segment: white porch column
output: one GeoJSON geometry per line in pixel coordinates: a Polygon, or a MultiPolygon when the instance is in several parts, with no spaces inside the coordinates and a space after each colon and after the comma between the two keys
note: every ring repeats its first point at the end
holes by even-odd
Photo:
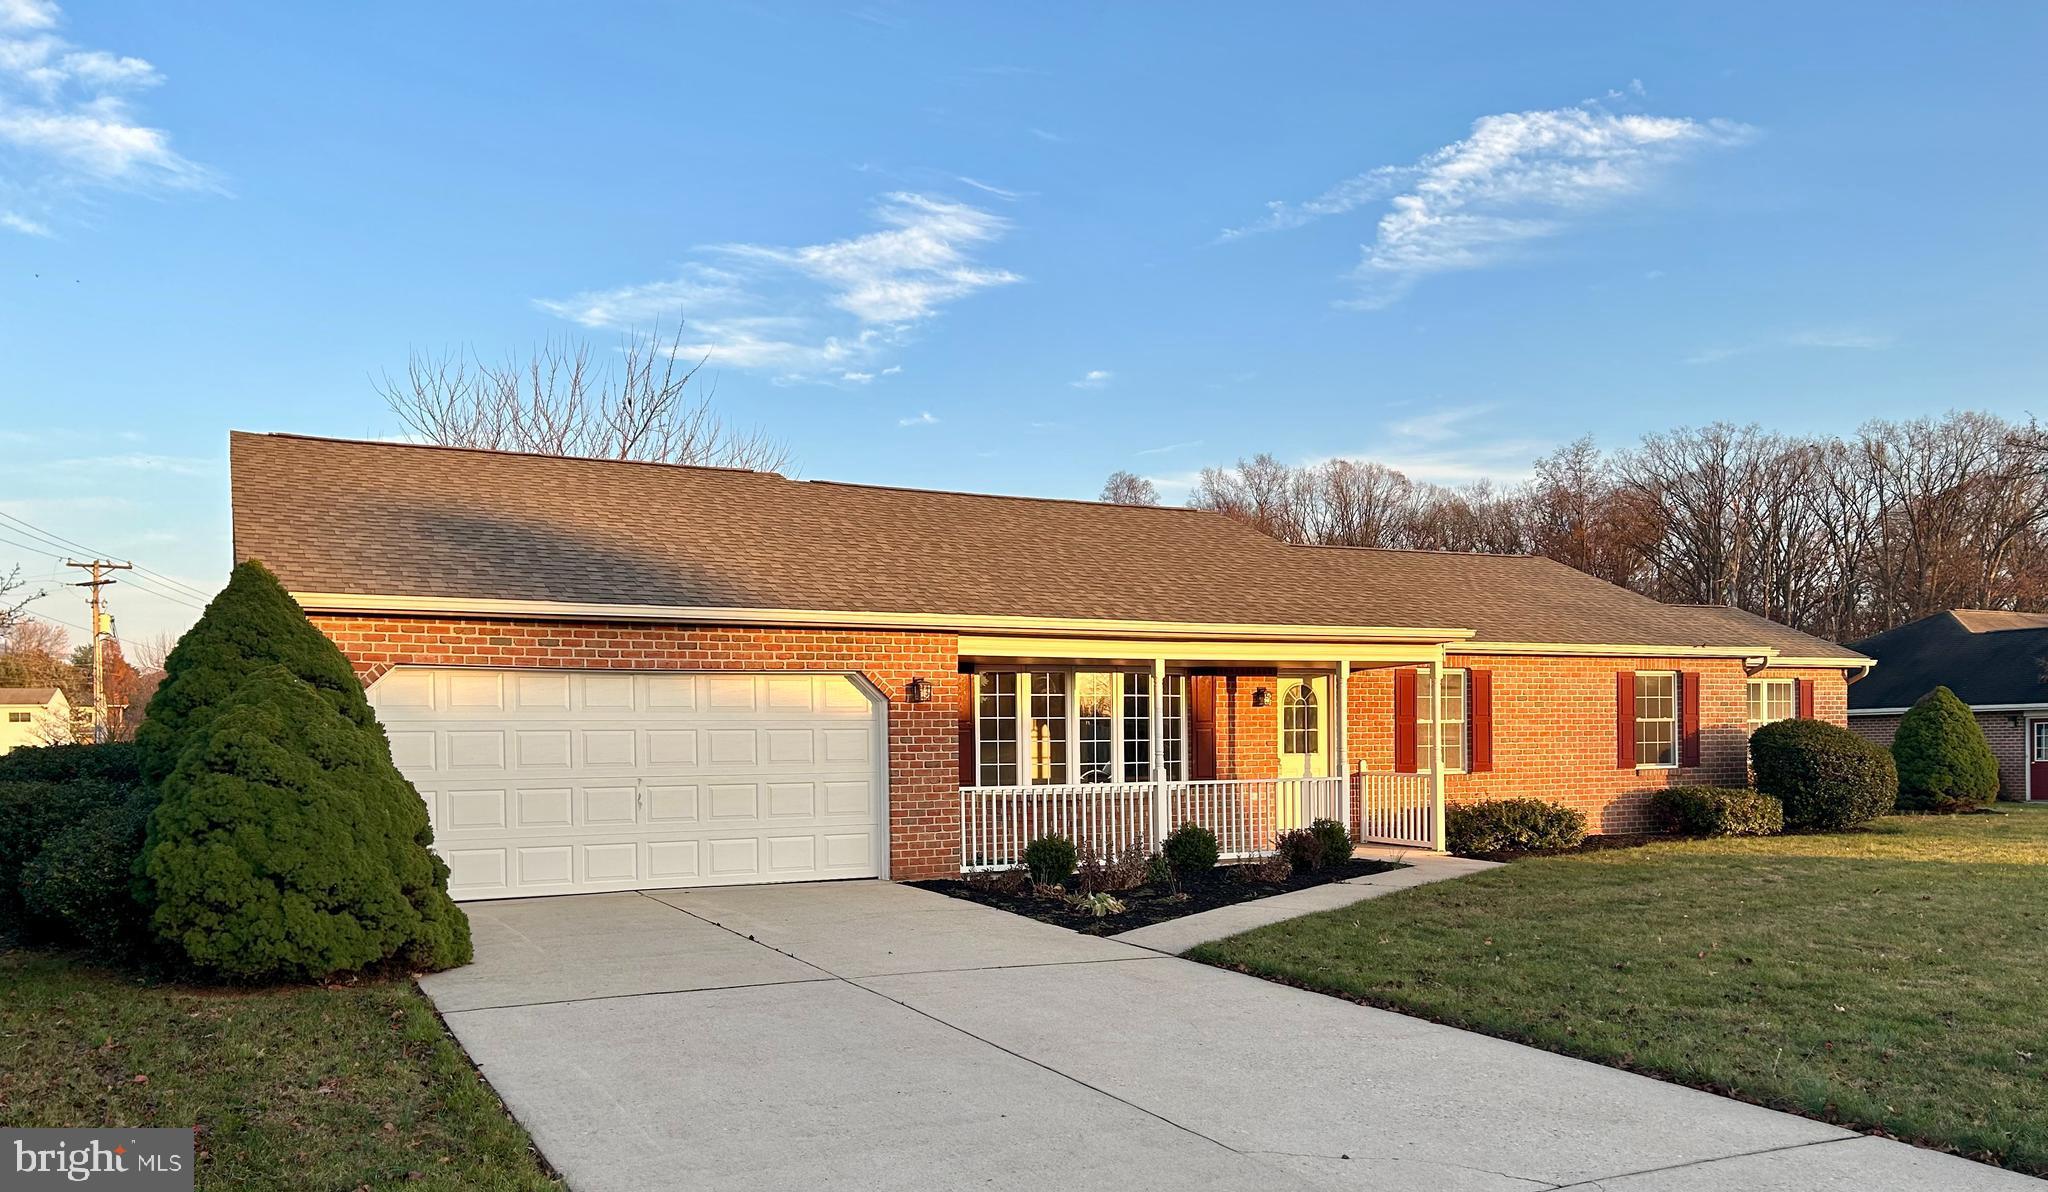
{"type": "MultiPolygon", "coordinates": [[[[1172,827],[1167,821],[1169,813],[1169,799],[1163,740],[1164,715],[1165,659],[1161,656],[1153,658],[1150,696],[1148,700],[1150,769],[1154,786],[1153,795],[1152,838],[1155,845],[1163,840],[1172,827]]],[[[1189,743],[1184,739],[1182,744],[1184,764],[1189,743]]]]}
{"type": "Polygon", "coordinates": [[[1334,757],[1333,775],[1340,779],[1339,819],[1350,831],[1350,786],[1351,768],[1348,745],[1348,695],[1351,667],[1348,659],[1339,659],[1334,682],[1336,687],[1332,700],[1333,730],[1332,734],[1334,757]]]}
{"type": "Polygon", "coordinates": [[[1431,662],[1430,670],[1431,756],[1430,763],[1432,802],[1432,832],[1433,848],[1442,852],[1446,845],[1444,778],[1440,737],[1442,725],[1441,716],[1441,680],[1443,672],[1443,655],[1440,649],[1431,662]]]}

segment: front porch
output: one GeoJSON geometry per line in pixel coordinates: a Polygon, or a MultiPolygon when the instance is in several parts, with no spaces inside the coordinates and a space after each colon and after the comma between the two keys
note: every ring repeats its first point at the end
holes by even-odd
{"type": "MultiPolygon", "coordinates": [[[[1359,842],[1442,850],[1444,771],[1440,750],[1410,774],[1368,769],[1366,733],[1388,731],[1388,715],[1369,716],[1354,700],[1354,679],[1371,668],[1402,667],[1431,674],[1421,707],[1442,696],[1443,643],[1384,644],[1369,649],[1232,642],[1164,643],[962,639],[964,695],[960,718],[960,855],[963,872],[1016,868],[1029,841],[1054,832],[1105,855],[1156,845],[1173,827],[1194,822],[1215,834],[1223,859],[1243,859],[1271,851],[1276,834],[1326,818],[1344,823],[1359,842]]],[[[1437,708],[1419,730],[1430,735],[1444,719],[1437,708]]]]}

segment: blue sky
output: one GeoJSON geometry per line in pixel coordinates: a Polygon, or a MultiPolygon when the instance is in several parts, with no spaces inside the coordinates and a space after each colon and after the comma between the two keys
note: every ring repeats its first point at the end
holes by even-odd
{"type": "MultiPolygon", "coordinates": [[[[1518,477],[1533,456],[1586,432],[1615,447],[1653,429],[1725,418],[1801,433],[1970,406],[2022,418],[2043,406],[2048,8],[2030,2],[1930,8],[1859,5],[1047,6],[676,4],[329,5],[0,2],[0,512],[210,591],[229,564],[225,435],[230,428],[384,437],[400,430],[371,385],[415,349],[471,345],[493,358],[554,333],[597,336],[683,316],[727,415],[786,437],[805,477],[1089,497],[1113,468],[1157,476],[1172,500],[1197,468],[1265,449],[1294,461],[1342,454],[1380,459],[1435,481],[1518,477]]],[[[129,585],[115,590],[124,638],[182,628],[194,609],[129,585]]],[[[45,583],[62,576],[17,523],[0,523],[0,560],[45,583]]],[[[60,589],[37,609],[82,624],[74,590],[60,589]]]]}

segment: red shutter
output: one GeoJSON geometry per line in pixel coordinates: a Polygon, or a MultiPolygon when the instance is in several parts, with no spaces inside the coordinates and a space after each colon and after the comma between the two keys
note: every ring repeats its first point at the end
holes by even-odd
{"type": "Polygon", "coordinates": [[[1216,692],[1218,679],[1216,675],[1192,675],[1187,678],[1186,707],[1190,777],[1198,782],[1217,778],[1216,692]]]}
{"type": "Polygon", "coordinates": [[[958,730],[959,780],[962,785],[971,786],[978,785],[976,705],[978,678],[975,674],[960,675],[961,688],[958,730]]]}
{"type": "Polygon", "coordinates": [[[1394,750],[1394,770],[1398,773],[1416,773],[1418,769],[1417,756],[1417,730],[1416,713],[1418,693],[1417,671],[1404,668],[1394,671],[1392,710],[1394,750]]]}
{"type": "Polygon", "coordinates": [[[1695,672],[1685,672],[1678,676],[1680,702],[1679,727],[1681,747],[1680,766],[1688,768],[1698,767],[1701,763],[1701,676],[1695,672]]]}
{"type": "Polygon", "coordinates": [[[1635,769],[1635,674],[1630,671],[1621,671],[1616,675],[1616,703],[1617,769],[1635,769]]]}
{"type": "Polygon", "coordinates": [[[1793,712],[1794,718],[1817,718],[1816,695],[1815,680],[1808,678],[1797,679],[1795,702],[1793,712]]]}
{"type": "Polygon", "coordinates": [[[1468,713],[1471,739],[1469,749],[1468,770],[1472,772],[1490,772],[1493,768],[1493,712],[1491,672],[1482,670],[1473,670],[1469,672],[1468,713]]]}

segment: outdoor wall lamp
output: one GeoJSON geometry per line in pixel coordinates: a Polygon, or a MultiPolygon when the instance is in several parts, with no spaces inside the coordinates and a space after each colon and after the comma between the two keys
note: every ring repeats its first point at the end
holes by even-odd
{"type": "Polygon", "coordinates": [[[1269,689],[1262,686],[1256,688],[1252,694],[1251,701],[1253,707],[1265,707],[1271,705],[1272,695],[1269,689]]]}
{"type": "Polygon", "coordinates": [[[914,677],[907,683],[905,690],[905,697],[908,702],[914,704],[921,704],[930,702],[933,697],[933,686],[928,678],[920,677],[914,677]]]}

